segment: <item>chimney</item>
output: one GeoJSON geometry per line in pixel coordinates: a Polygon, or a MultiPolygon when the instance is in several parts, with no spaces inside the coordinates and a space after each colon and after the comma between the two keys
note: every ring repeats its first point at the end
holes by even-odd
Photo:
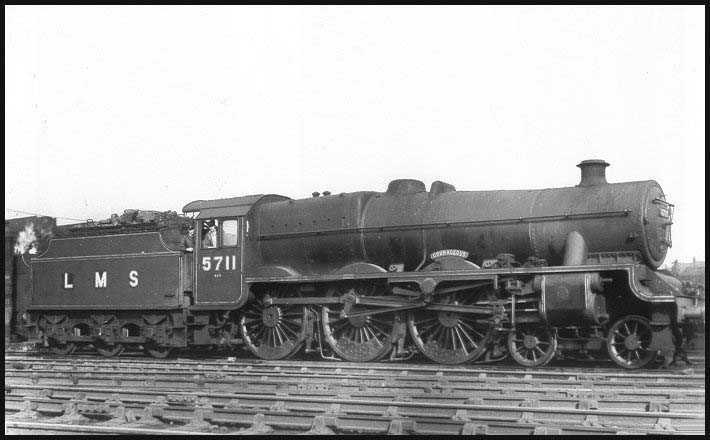
{"type": "Polygon", "coordinates": [[[583,187],[607,184],[605,173],[605,168],[610,165],[603,160],[594,159],[590,160],[584,160],[577,165],[581,170],[581,182],[577,185],[583,187]]]}

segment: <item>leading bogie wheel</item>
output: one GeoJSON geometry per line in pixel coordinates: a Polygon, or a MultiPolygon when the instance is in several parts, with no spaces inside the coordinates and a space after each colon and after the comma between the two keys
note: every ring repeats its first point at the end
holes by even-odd
{"type": "MultiPolygon", "coordinates": [[[[341,313],[345,304],[330,304],[322,308],[322,325],[325,339],[335,353],[350,362],[369,362],[381,359],[389,353],[392,349],[391,337],[395,319],[393,314],[387,313],[350,317],[342,317],[341,313]]],[[[327,297],[337,297],[348,294],[358,296],[382,296],[386,294],[380,286],[355,283],[332,288],[327,293],[327,297]]],[[[350,312],[354,313],[365,311],[362,307],[354,306],[350,312]]]]}
{"type": "MultiPolygon", "coordinates": [[[[269,360],[276,360],[288,358],[297,352],[303,344],[303,321],[305,313],[305,305],[268,305],[264,303],[265,294],[247,305],[242,313],[240,328],[244,342],[250,351],[259,358],[269,360]]],[[[298,292],[286,287],[270,289],[266,294],[273,298],[279,298],[298,297],[298,292]]]]}
{"type": "Polygon", "coordinates": [[[508,336],[508,350],[511,356],[517,363],[526,367],[535,367],[544,365],[550,362],[554,356],[557,348],[557,340],[553,332],[549,327],[541,325],[526,325],[513,328],[508,336]]]}
{"type": "Polygon", "coordinates": [[[656,355],[656,351],[649,350],[652,337],[652,332],[649,320],[641,316],[633,315],[629,315],[621,318],[614,323],[610,329],[607,338],[607,349],[610,357],[616,364],[624,368],[630,369],[634,369],[643,367],[652,361],[656,355]]]}

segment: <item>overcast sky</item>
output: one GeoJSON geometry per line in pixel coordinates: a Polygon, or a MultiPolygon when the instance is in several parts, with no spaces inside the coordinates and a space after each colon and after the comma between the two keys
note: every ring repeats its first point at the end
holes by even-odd
{"type": "Polygon", "coordinates": [[[577,185],[579,160],[598,157],[612,163],[606,174],[610,182],[656,179],[676,208],[672,247],[666,261],[703,259],[705,252],[704,130],[705,106],[704,7],[609,7],[429,6],[407,7],[223,7],[151,6],[25,7],[5,7],[5,216],[25,216],[10,209],[78,219],[102,219],[129,208],[179,211],[188,201],[260,193],[277,193],[300,199],[315,191],[383,190],[394,177],[446,181],[461,189],[528,189],[577,185]]]}

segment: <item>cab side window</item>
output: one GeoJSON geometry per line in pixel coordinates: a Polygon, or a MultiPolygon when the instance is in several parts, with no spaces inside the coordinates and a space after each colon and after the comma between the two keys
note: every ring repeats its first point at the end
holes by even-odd
{"type": "Polygon", "coordinates": [[[227,220],[223,221],[222,226],[222,246],[226,247],[231,246],[238,246],[239,231],[238,220],[234,219],[235,220],[227,220]]]}
{"type": "Polygon", "coordinates": [[[206,220],[202,221],[201,232],[201,247],[204,249],[213,248],[217,248],[217,233],[219,226],[219,220],[206,220]]]}

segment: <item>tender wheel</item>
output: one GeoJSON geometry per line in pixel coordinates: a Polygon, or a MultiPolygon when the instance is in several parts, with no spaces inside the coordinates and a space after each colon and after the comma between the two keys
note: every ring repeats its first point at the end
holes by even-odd
{"type": "Polygon", "coordinates": [[[150,356],[155,358],[162,359],[166,358],[171,354],[172,348],[170,347],[159,345],[152,343],[144,345],[144,351],[150,356]]]}
{"type": "MultiPolygon", "coordinates": [[[[358,317],[342,318],[341,313],[345,304],[333,304],[322,307],[322,324],[325,338],[333,351],[346,360],[352,362],[366,362],[378,360],[387,355],[392,349],[391,337],[393,328],[394,318],[391,314],[378,314],[358,317]]],[[[360,296],[381,296],[386,293],[375,285],[349,285],[331,289],[327,293],[328,297],[337,297],[348,294],[360,296]]],[[[354,306],[351,312],[359,311],[364,309],[354,306]]]]}
{"type": "Polygon", "coordinates": [[[105,357],[111,357],[120,355],[126,348],[121,344],[111,344],[113,345],[105,344],[102,345],[96,345],[95,348],[98,353],[105,357]]]}
{"type": "MultiPolygon", "coordinates": [[[[478,359],[485,353],[490,338],[491,330],[489,323],[484,319],[480,319],[474,315],[454,312],[435,312],[424,310],[420,310],[409,314],[408,323],[410,334],[420,351],[428,358],[435,362],[445,364],[457,364],[478,359]]],[[[462,292],[448,297],[438,302],[454,305],[471,305],[476,302],[462,292]]]]}
{"type": "MultiPolygon", "coordinates": [[[[296,353],[301,347],[303,343],[302,329],[305,306],[301,305],[280,305],[264,306],[263,297],[248,304],[244,310],[240,322],[240,328],[245,344],[253,354],[260,358],[270,360],[284,359],[296,353]]],[[[294,297],[298,296],[292,289],[284,288],[278,288],[266,293],[273,298],[294,297]]]]}
{"type": "Polygon", "coordinates": [[[623,317],[615,322],[610,329],[608,334],[607,345],[608,352],[611,358],[615,363],[624,368],[631,369],[640,368],[646,365],[655,358],[656,352],[648,349],[652,338],[652,330],[649,322],[645,317],[633,315],[623,317]]]}
{"type": "Polygon", "coordinates": [[[508,337],[508,350],[513,359],[519,364],[528,367],[535,367],[547,364],[554,356],[557,346],[557,341],[549,328],[541,326],[525,326],[523,327],[518,327],[511,332],[508,337]]]}
{"type": "Polygon", "coordinates": [[[55,340],[50,341],[50,350],[53,354],[60,355],[69,355],[73,353],[77,349],[77,345],[71,342],[67,342],[63,343],[55,340]]]}

